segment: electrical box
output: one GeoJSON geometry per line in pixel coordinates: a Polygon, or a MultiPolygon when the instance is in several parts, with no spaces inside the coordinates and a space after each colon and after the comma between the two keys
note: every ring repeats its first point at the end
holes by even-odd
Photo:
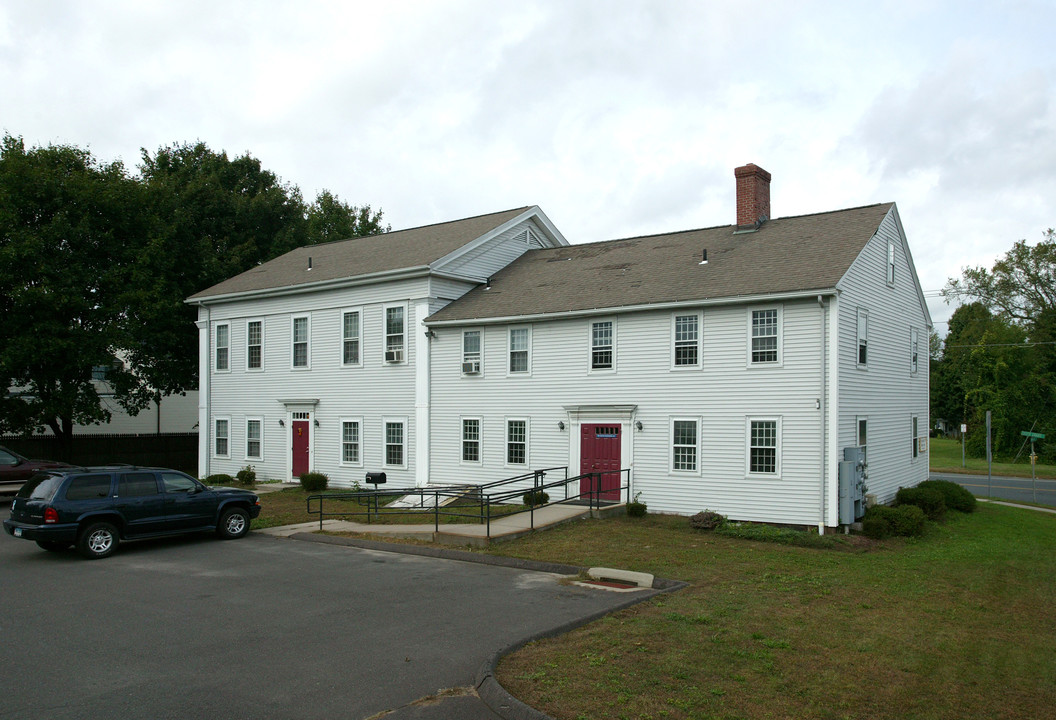
{"type": "Polygon", "coordinates": [[[839,524],[844,525],[851,524],[864,515],[866,507],[865,498],[866,487],[865,482],[866,475],[865,452],[862,447],[854,446],[844,448],[844,460],[839,463],[839,524]]]}

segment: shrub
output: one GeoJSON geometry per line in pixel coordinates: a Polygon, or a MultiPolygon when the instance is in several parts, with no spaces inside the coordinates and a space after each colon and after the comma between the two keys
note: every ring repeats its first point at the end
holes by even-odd
{"type": "Polygon", "coordinates": [[[870,516],[868,513],[862,522],[863,532],[867,537],[878,540],[883,540],[893,535],[893,530],[888,517],[881,515],[876,515],[870,516]]]}
{"type": "Polygon", "coordinates": [[[639,500],[641,494],[640,492],[635,495],[633,500],[627,504],[626,509],[627,515],[631,517],[644,517],[647,513],[647,504],[639,500]]]}
{"type": "Polygon", "coordinates": [[[945,480],[927,480],[919,484],[917,488],[938,490],[943,496],[947,508],[970,514],[976,507],[976,498],[971,492],[956,482],[945,480]]]}
{"type": "Polygon", "coordinates": [[[863,531],[866,536],[876,539],[883,539],[894,535],[901,536],[917,536],[923,533],[925,522],[925,515],[923,510],[915,505],[907,504],[894,507],[878,505],[868,509],[863,522],[863,531]]]}
{"type": "Polygon", "coordinates": [[[549,496],[546,492],[533,490],[525,493],[523,499],[524,504],[530,507],[546,504],[549,500],[549,496]]]}
{"type": "Polygon", "coordinates": [[[256,480],[256,473],[252,466],[248,465],[236,473],[236,476],[239,483],[245,486],[249,486],[254,484],[256,480]]]}
{"type": "Polygon", "coordinates": [[[713,530],[722,526],[726,523],[726,517],[718,513],[709,510],[705,510],[690,517],[689,521],[691,526],[696,529],[707,530],[713,530]]]}
{"type": "Polygon", "coordinates": [[[211,475],[205,478],[204,483],[210,486],[229,486],[234,484],[235,480],[231,475],[220,473],[211,475]]]}
{"type": "Polygon", "coordinates": [[[943,494],[937,489],[914,487],[899,489],[896,495],[896,505],[914,505],[920,508],[929,520],[940,521],[945,516],[946,506],[943,494]]]}
{"type": "Polygon", "coordinates": [[[300,475],[299,480],[303,489],[308,492],[321,492],[326,490],[328,485],[329,479],[327,475],[317,472],[308,472],[300,475]]]}

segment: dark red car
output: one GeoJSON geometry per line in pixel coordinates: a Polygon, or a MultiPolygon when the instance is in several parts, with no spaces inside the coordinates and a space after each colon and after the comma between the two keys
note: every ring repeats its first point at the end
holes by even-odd
{"type": "Polygon", "coordinates": [[[72,466],[62,462],[43,460],[30,460],[4,447],[0,447],[0,490],[16,490],[38,470],[43,469],[68,468],[72,466]]]}

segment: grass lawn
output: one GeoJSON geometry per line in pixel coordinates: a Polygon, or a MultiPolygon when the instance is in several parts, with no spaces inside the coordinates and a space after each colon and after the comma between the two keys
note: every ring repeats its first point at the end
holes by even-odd
{"type": "MultiPolygon", "coordinates": [[[[966,458],[966,469],[961,466],[961,445],[958,440],[946,438],[930,438],[930,469],[934,472],[942,472],[980,474],[987,475],[987,463],[985,458],[966,458]]],[[[1031,477],[1029,454],[1025,454],[1015,463],[993,461],[992,466],[992,474],[999,475],[1031,477]]],[[[1052,465],[1038,464],[1035,469],[1036,477],[1056,478],[1056,466],[1052,465]]]]}
{"type": "Polygon", "coordinates": [[[685,518],[666,516],[581,521],[490,548],[489,552],[580,565],[618,567],[688,581],[691,587],[612,615],[559,638],[534,643],[502,661],[498,680],[517,697],[558,719],[625,718],[648,719],[671,718],[1056,718],[1056,515],[984,504],[970,517],[952,512],[944,525],[930,525],[925,537],[840,550],[772,545],[693,531],[685,518]]]}

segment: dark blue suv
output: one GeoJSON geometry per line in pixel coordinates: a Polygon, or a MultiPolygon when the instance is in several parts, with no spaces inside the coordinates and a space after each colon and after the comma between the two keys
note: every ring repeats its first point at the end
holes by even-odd
{"type": "Polygon", "coordinates": [[[90,560],[111,555],[121,540],[163,536],[214,530],[223,539],[241,538],[249,531],[250,521],[261,513],[258,496],[246,490],[207,486],[176,470],[122,466],[61,469],[43,471],[29,478],[13,500],[10,519],[3,521],[5,531],[15,537],[36,541],[41,548],[50,551],[61,551],[75,544],[81,554],[90,560]]]}

